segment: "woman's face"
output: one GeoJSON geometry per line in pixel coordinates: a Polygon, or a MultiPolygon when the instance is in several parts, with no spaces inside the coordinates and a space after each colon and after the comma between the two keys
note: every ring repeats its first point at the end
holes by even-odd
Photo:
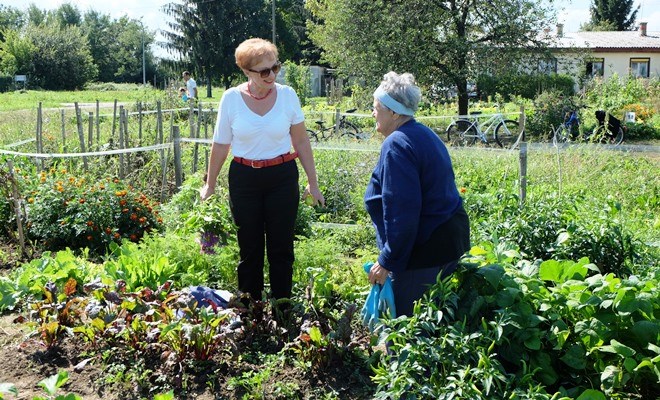
{"type": "Polygon", "coordinates": [[[262,88],[269,88],[273,86],[276,79],[276,73],[273,72],[272,69],[278,62],[274,55],[269,55],[262,58],[259,62],[248,69],[244,70],[246,74],[253,84],[262,88]],[[261,71],[270,70],[267,76],[262,77],[261,71]]]}
{"type": "Polygon", "coordinates": [[[395,113],[384,106],[376,99],[374,98],[372,115],[376,120],[376,130],[383,135],[386,136],[390,135],[398,126],[398,117],[395,113]]]}

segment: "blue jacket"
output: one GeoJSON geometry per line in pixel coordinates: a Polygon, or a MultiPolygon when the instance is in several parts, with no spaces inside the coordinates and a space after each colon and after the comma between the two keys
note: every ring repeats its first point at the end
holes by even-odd
{"type": "Polygon", "coordinates": [[[379,161],[375,167],[366,191],[365,198],[366,208],[376,228],[377,242],[380,252],[378,263],[392,272],[401,272],[407,268],[413,246],[425,243],[440,225],[450,220],[458,211],[462,211],[462,202],[455,184],[455,178],[450,158],[446,147],[431,129],[413,119],[404,124],[386,138],[382,145],[379,161]]]}

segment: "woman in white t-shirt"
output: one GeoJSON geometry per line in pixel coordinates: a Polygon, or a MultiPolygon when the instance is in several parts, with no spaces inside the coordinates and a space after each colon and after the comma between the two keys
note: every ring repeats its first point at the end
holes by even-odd
{"type": "Polygon", "coordinates": [[[248,39],[239,45],[235,52],[236,63],[247,77],[248,81],[226,91],[221,99],[215,128],[206,184],[201,191],[202,200],[206,199],[214,193],[219,173],[231,147],[233,158],[229,168],[229,191],[232,214],[238,227],[237,237],[240,250],[240,261],[238,267],[238,287],[241,292],[248,294],[255,300],[262,300],[264,285],[264,247],[268,258],[271,296],[278,299],[291,297],[294,252],[293,247],[295,222],[300,198],[298,179],[298,168],[294,158],[298,157],[309,182],[302,197],[312,196],[313,204],[324,203],[324,198],[319,189],[312,151],[304,123],[304,117],[298,97],[292,88],[274,82],[281,67],[277,49],[271,42],[261,39],[248,39]]]}

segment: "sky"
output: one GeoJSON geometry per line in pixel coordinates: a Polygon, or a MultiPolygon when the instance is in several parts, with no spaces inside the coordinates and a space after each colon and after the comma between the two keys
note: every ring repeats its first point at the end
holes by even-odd
{"type": "MultiPolygon", "coordinates": [[[[114,19],[126,15],[130,18],[138,19],[142,18],[143,23],[150,30],[156,33],[156,41],[165,40],[157,31],[167,29],[166,22],[172,19],[162,11],[164,5],[171,2],[178,2],[176,0],[48,0],[0,0],[0,4],[17,8],[24,11],[30,3],[36,3],[40,9],[54,9],[65,3],[69,3],[78,7],[83,13],[90,9],[109,15],[114,19]]],[[[557,23],[564,23],[564,32],[576,32],[582,23],[587,22],[590,18],[590,9],[591,0],[555,0],[557,11],[557,23]]],[[[660,0],[635,0],[635,5],[641,6],[637,16],[637,22],[648,22],[647,30],[660,32],[660,0]]],[[[152,50],[156,56],[167,58],[169,53],[155,45],[152,50]]]]}

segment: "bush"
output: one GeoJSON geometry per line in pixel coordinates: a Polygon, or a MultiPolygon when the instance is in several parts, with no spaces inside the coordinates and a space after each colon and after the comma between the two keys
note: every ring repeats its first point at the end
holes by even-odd
{"type": "Polygon", "coordinates": [[[477,85],[480,98],[484,98],[498,94],[502,95],[506,101],[516,96],[520,96],[529,99],[533,99],[541,93],[550,91],[559,93],[564,96],[573,96],[575,83],[571,76],[560,74],[527,74],[513,73],[511,74],[499,75],[495,76],[489,75],[483,75],[477,79],[477,85]]]}
{"type": "Polygon", "coordinates": [[[64,169],[52,168],[48,171],[43,171],[39,174],[27,199],[27,224],[30,237],[41,242],[47,249],[56,250],[66,248],[78,249],[88,247],[99,254],[103,254],[111,242],[120,243],[124,238],[134,242],[140,241],[144,233],[155,229],[159,229],[162,221],[159,215],[158,203],[150,200],[144,195],[134,190],[132,186],[126,186],[119,179],[106,178],[93,185],[84,178],[79,178],[64,169]]]}
{"type": "MultiPolygon", "coordinates": [[[[552,136],[553,129],[560,125],[564,120],[566,113],[574,108],[571,98],[564,96],[562,92],[555,90],[551,90],[542,93],[534,98],[534,108],[526,111],[526,124],[525,126],[526,134],[532,137],[546,139],[552,136]]],[[[578,103],[574,100],[573,103],[578,103]]]]}
{"type": "Polygon", "coordinates": [[[627,130],[625,134],[625,139],[643,139],[660,140],[660,130],[654,127],[653,125],[645,123],[626,123],[627,130]]]}
{"type": "Polygon", "coordinates": [[[0,75],[0,93],[7,92],[12,90],[14,85],[14,79],[12,76],[6,75],[0,75]]]}

